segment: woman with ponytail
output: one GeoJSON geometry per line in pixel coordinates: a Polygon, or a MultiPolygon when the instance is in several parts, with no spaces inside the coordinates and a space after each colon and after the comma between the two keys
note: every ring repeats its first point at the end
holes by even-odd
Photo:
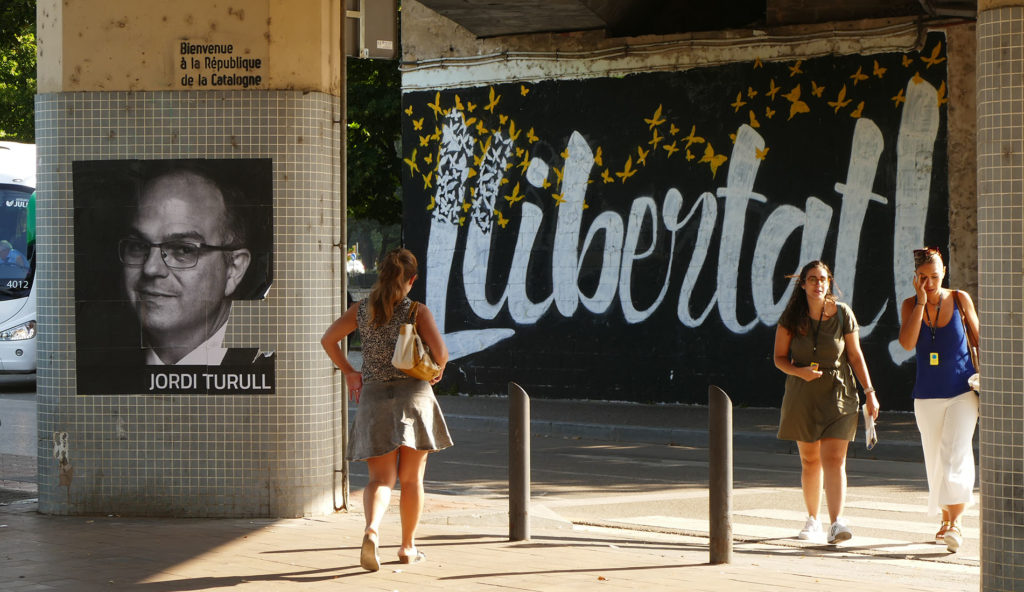
{"type": "Polygon", "coordinates": [[[415,533],[422,513],[424,498],[423,481],[428,453],[450,447],[452,443],[444,418],[430,386],[440,380],[448,358],[448,351],[431,313],[424,304],[418,304],[415,323],[418,332],[442,371],[432,382],[409,377],[391,364],[400,325],[409,322],[411,304],[408,294],[417,278],[417,259],[410,251],[400,247],[388,253],[380,266],[378,279],[367,298],[354,304],[328,328],[321,340],[321,344],[333,362],[344,374],[350,397],[358,406],[347,449],[348,460],[366,460],[370,478],[362,496],[366,523],[360,557],[361,566],[370,571],[380,570],[379,531],[396,479],[401,483],[400,508],[403,541],[397,553],[400,563],[416,563],[426,558],[415,546],[415,533]],[[361,335],[363,359],[361,370],[356,370],[350,363],[338,342],[358,329],[361,335]]]}

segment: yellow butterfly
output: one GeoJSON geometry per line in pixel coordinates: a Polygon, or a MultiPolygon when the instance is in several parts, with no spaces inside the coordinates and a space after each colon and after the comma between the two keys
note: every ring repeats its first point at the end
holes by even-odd
{"type": "Polygon", "coordinates": [[[734,102],[729,105],[734,107],[734,113],[737,113],[740,107],[746,105],[746,102],[742,100],[742,92],[739,92],[734,102]]]}
{"type": "Polygon", "coordinates": [[[421,117],[421,118],[417,120],[413,120],[413,122],[414,130],[417,131],[422,129],[424,118],[421,117]]]}
{"type": "Polygon", "coordinates": [[[905,67],[909,67],[913,62],[913,61],[909,56],[905,55],[902,58],[902,65],[905,67]]]}
{"type": "Polygon", "coordinates": [[[471,113],[474,111],[477,105],[467,100],[466,104],[467,106],[467,110],[471,113]]]}
{"type": "Polygon", "coordinates": [[[428,135],[429,136],[419,136],[419,146],[421,147],[425,147],[429,146],[429,143],[431,139],[432,138],[428,135]]]}
{"type": "Polygon", "coordinates": [[[513,188],[512,193],[504,198],[512,205],[521,200],[525,197],[525,194],[520,194],[520,184],[517,182],[513,188]]]}
{"type": "Polygon", "coordinates": [[[678,127],[673,123],[674,124],[670,124],[670,135],[675,135],[680,131],[678,127]]]}
{"type": "Polygon", "coordinates": [[[898,108],[900,104],[905,102],[904,91],[901,87],[897,95],[893,96],[890,100],[894,101],[894,108],[898,108]]]}
{"type": "Polygon", "coordinates": [[[812,80],[811,83],[812,89],[811,94],[817,98],[821,98],[826,87],[822,85],[821,86],[817,85],[815,81],[812,80]]]}
{"type": "Polygon", "coordinates": [[[911,78],[912,81],[915,85],[920,84],[924,81],[919,72],[915,72],[915,75],[911,78]]]}
{"type": "Polygon", "coordinates": [[[528,151],[527,151],[521,162],[517,165],[521,170],[524,175],[529,168],[531,161],[530,157],[528,151]]]}
{"type": "Polygon", "coordinates": [[[556,202],[557,205],[561,205],[561,204],[565,203],[565,199],[562,193],[554,193],[553,192],[552,197],[556,202]]]}
{"type": "Polygon", "coordinates": [[[749,113],[750,126],[753,128],[760,128],[760,123],[756,118],[755,114],[752,109],[749,113]]]}
{"type": "Polygon", "coordinates": [[[940,106],[945,103],[947,103],[949,99],[946,95],[946,88],[945,83],[946,82],[942,81],[939,88],[937,92],[937,98],[939,107],[940,106]]]}
{"type": "Polygon", "coordinates": [[[666,144],[661,147],[667,151],[667,157],[671,157],[671,156],[680,149],[677,146],[675,140],[670,144],[666,144]]]}
{"type": "Polygon", "coordinates": [[[802,74],[804,72],[801,70],[802,60],[798,60],[793,66],[789,66],[790,73],[790,77],[794,77],[798,74],[802,74]]]}
{"type": "Polygon", "coordinates": [[[594,156],[594,162],[599,166],[603,166],[602,147],[598,146],[594,156]]]}
{"type": "Polygon", "coordinates": [[[760,58],[755,58],[754,65],[753,67],[756,69],[758,68],[762,68],[763,64],[760,58]]]}
{"type": "Polygon", "coordinates": [[[856,109],[849,114],[853,118],[861,118],[863,110],[865,105],[865,101],[861,101],[858,105],[856,109]]]}
{"type": "Polygon", "coordinates": [[[476,130],[477,128],[477,131],[478,135],[482,135],[486,134],[488,130],[484,124],[483,120],[481,120],[478,124],[476,130]]]}
{"type": "Polygon", "coordinates": [[[563,160],[568,160],[569,156],[568,146],[566,149],[562,151],[559,155],[563,160]]]}
{"type": "Polygon", "coordinates": [[[693,125],[689,134],[689,135],[683,138],[686,142],[686,148],[695,143],[704,143],[705,139],[701,137],[695,135],[697,126],[693,125]]]}
{"type": "Polygon", "coordinates": [[[659,104],[657,109],[651,118],[644,118],[645,123],[649,124],[649,129],[653,129],[658,126],[665,122],[666,120],[662,115],[662,105],[659,104]]]}
{"type": "Polygon", "coordinates": [[[542,188],[546,189],[550,187],[551,185],[550,181],[546,178],[544,178],[542,182],[542,188]]]}
{"type": "Polygon", "coordinates": [[[434,195],[431,195],[430,201],[426,209],[429,211],[430,210],[434,209],[436,206],[436,200],[434,195]]]}
{"type": "Polygon", "coordinates": [[[515,142],[521,134],[523,130],[517,130],[514,121],[510,121],[509,136],[515,142]]]}
{"type": "Polygon", "coordinates": [[[535,135],[533,126],[531,127],[529,131],[527,133],[527,138],[528,140],[531,144],[536,142],[540,139],[535,135]]]}
{"type": "Polygon", "coordinates": [[[776,112],[776,111],[767,106],[766,107],[765,111],[765,115],[769,120],[773,117],[776,112]]]}
{"type": "Polygon", "coordinates": [[[423,159],[426,164],[431,164],[433,160],[432,154],[428,154],[423,159]]]}
{"type": "Polygon", "coordinates": [[[774,79],[770,79],[770,87],[768,91],[766,91],[766,96],[768,96],[771,100],[775,100],[775,96],[781,88],[775,85],[774,79]]]}
{"type": "Polygon", "coordinates": [[[932,65],[936,65],[940,63],[946,59],[945,57],[938,57],[942,49],[942,44],[940,41],[933,49],[930,57],[921,57],[920,59],[927,64],[926,68],[930,68],[932,65]]]}
{"type": "Polygon", "coordinates": [[[468,212],[472,205],[469,201],[467,201],[462,203],[462,209],[464,212],[468,212]]]}
{"type": "Polygon", "coordinates": [[[489,102],[484,108],[488,111],[494,114],[494,110],[500,100],[501,96],[495,94],[493,87],[490,87],[489,94],[489,102]]]}
{"type": "Polygon", "coordinates": [[[557,179],[556,183],[560,185],[562,183],[563,179],[563,170],[556,167],[551,167],[551,170],[554,171],[557,179]]]}
{"type": "Polygon", "coordinates": [[[728,158],[725,154],[715,154],[712,146],[709,141],[706,147],[702,158],[697,162],[704,163],[708,163],[711,169],[713,177],[715,177],[718,169],[721,165],[725,163],[728,158]]]}
{"type": "Polygon", "coordinates": [[[783,96],[791,102],[789,120],[791,120],[796,114],[803,113],[808,113],[810,110],[808,105],[804,101],[800,100],[801,90],[800,84],[793,88],[793,90],[783,96]]]}
{"type": "Polygon", "coordinates": [[[758,160],[765,160],[766,156],[770,149],[768,146],[763,149],[757,148],[755,146],[755,155],[758,160]]]}
{"type": "Polygon", "coordinates": [[[754,90],[752,87],[748,86],[747,94],[748,98],[753,98],[757,96],[759,94],[758,91],[754,90]]]}
{"type": "Polygon", "coordinates": [[[636,172],[636,170],[632,168],[632,156],[628,157],[623,170],[620,172],[616,172],[615,175],[619,177],[623,181],[624,181],[633,176],[636,172]]]}
{"type": "Polygon", "coordinates": [[[611,174],[609,169],[605,169],[602,174],[601,177],[604,183],[611,183],[616,182],[614,178],[611,174]]]}
{"type": "Polygon", "coordinates": [[[473,117],[472,117],[465,121],[465,124],[468,129],[469,128],[473,126],[477,121],[477,118],[473,117]]]}
{"type": "Polygon", "coordinates": [[[874,60],[873,69],[873,75],[874,75],[881,79],[884,75],[887,70],[887,68],[880,66],[878,60],[874,60]]]}
{"type": "Polygon", "coordinates": [[[502,228],[506,227],[510,219],[505,219],[501,212],[497,210],[493,211],[497,216],[497,221],[498,225],[502,228]]]}
{"type": "Polygon", "coordinates": [[[637,147],[638,154],[638,158],[637,163],[642,166],[646,166],[646,156],[650,153],[650,149],[646,150],[647,151],[643,150],[641,146],[637,147]]]}
{"type": "Polygon", "coordinates": [[[499,125],[504,125],[508,120],[508,116],[506,115],[499,115],[499,125]]]}
{"type": "Polygon", "coordinates": [[[686,148],[685,153],[686,159],[687,161],[691,161],[695,159],[696,158],[694,154],[692,154],[690,150],[686,148]]]}
{"type": "Polygon", "coordinates": [[[417,150],[418,149],[414,148],[410,158],[404,158],[403,161],[409,166],[410,170],[410,175],[419,172],[418,163],[416,162],[417,158],[417,150]]]}
{"type": "Polygon", "coordinates": [[[524,85],[521,85],[520,92],[522,96],[526,96],[530,91],[531,90],[524,85]]]}
{"type": "Polygon", "coordinates": [[[444,113],[440,104],[440,95],[439,90],[435,96],[435,103],[428,103],[428,107],[434,112],[435,118],[444,113]]]}
{"type": "Polygon", "coordinates": [[[849,77],[854,81],[854,86],[856,86],[858,82],[868,79],[870,77],[867,75],[862,73],[862,67],[858,67],[857,71],[849,77]]]}
{"type": "Polygon", "coordinates": [[[652,139],[647,143],[656,148],[663,139],[659,134],[657,129],[654,129],[652,139]]]}
{"type": "Polygon", "coordinates": [[[853,99],[846,99],[846,87],[847,86],[843,85],[835,101],[828,101],[828,105],[834,108],[834,113],[838,113],[839,110],[846,107],[853,99]]]}
{"type": "Polygon", "coordinates": [[[432,183],[431,178],[432,180],[433,171],[429,171],[424,177],[424,185],[423,189],[427,189],[432,187],[432,183]]]}
{"type": "Polygon", "coordinates": [[[463,111],[464,109],[463,105],[462,105],[460,97],[456,93],[455,98],[455,108],[459,111],[463,111]]]}
{"type": "Polygon", "coordinates": [[[410,105],[409,106],[405,111],[405,113],[409,116],[411,116],[413,112],[413,107],[414,106],[410,105]]]}

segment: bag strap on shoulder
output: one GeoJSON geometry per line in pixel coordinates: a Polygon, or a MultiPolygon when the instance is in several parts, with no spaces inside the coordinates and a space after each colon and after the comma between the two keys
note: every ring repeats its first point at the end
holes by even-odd
{"type": "Polygon", "coordinates": [[[415,325],[418,307],[418,301],[412,301],[409,312],[408,321],[411,324],[415,325]]]}

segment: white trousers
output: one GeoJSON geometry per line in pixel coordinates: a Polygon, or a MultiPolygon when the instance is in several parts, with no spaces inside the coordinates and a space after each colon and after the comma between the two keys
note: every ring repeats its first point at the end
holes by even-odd
{"type": "Polygon", "coordinates": [[[930,399],[916,399],[914,404],[916,420],[921,436],[929,488],[928,505],[928,516],[940,515],[940,508],[954,504],[972,504],[976,473],[972,442],[979,415],[979,398],[972,390],[952,398],[930,399]]]}

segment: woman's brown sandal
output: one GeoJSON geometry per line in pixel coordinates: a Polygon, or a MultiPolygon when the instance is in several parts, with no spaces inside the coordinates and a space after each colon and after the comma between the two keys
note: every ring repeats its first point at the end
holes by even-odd
{"type": "Polygon", "coordinates": [[[952,526],[952,523],[949,521],[942,521],[939,529],[935,536],[935,540],[936,544],[945,544],[945,536],[952,526]]]}

